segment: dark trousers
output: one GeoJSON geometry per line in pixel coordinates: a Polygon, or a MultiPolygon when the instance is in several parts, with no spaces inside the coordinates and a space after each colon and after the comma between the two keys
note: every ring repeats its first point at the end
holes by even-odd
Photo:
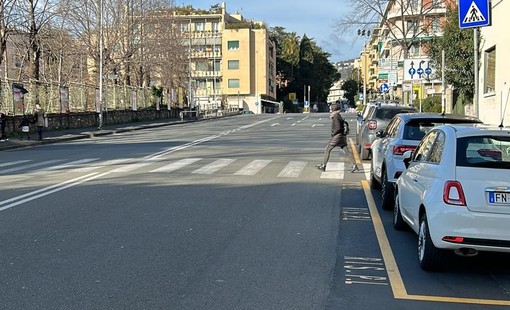
{"type": "MultiPolygon", "coordinates": [[[[328,162],[330,157],[330,155],[331,151],[336,147],[337,147],[336,145],[332,145],[328,144],[326,147],[324,155],[323,164],[325,167],[328,162]]],[[[342,149],[347,156],[349,160],[351,165],[355,165],[355,160],[352,151],[350,150],[348,145],[347,145],[343,147],[338,146],[338,147],[342,149]]]]}
{"type": "Polygon", "coordinates": [[[44,126],[37,126],[37,131],[39,139],[40,140],[42,140],[42,134],[44,126]]]}
{"type": "Polygon", "coordinates": [[[1,133],[0,140],[4,140],[7,139],[5,128],[6,127],[1,127],[1,133]]]}

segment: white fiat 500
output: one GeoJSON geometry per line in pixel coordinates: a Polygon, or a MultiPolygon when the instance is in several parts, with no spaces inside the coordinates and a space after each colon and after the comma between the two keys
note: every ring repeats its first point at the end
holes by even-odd
{"type": "Polygon", "coordinates": [[[434,128],[423,138],[414,152],[408,151],[403,155],[407,168],[397,180],[395,190],[395,203],[393,221],[394,228],[400,230],[410,226],[418,236],[418,257],[421,268],[425,270],[434,270],[440,267],[445,250],[452,250],[457,254],[465,256],[475,256],[479,251],[510,252],[510,128],[490,128],[482,126],[443,125],[434,128]]]}

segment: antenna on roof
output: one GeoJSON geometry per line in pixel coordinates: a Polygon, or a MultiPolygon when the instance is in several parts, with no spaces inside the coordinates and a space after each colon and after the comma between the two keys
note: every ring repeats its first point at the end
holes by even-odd
{"type": "MultiPolygon", "coordinates": [[[[506,109],[508,105],[508,101],[510,93],[510,89],[509,87],[507,94],[505,106],[503,110],[503,112],[501,116],[501,122],[499,126],[499,128],[503,128],[504,126],[504,118],[506,111],[506,109]]],[[[506,82],[505,83],[506,85],[506,82]]]]}

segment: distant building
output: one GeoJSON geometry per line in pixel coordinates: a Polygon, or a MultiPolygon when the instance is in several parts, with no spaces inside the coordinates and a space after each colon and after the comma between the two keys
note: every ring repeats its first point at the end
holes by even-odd
{"type": "Polygon", "coordinates": [[[234,106],[257,113],[273,112],[278,105],[275,101],[276,95],[276,53],[275,44],[269,38],[269,34],[263,23],[247,20],[239,14],[230,14],[226,12],[226,4],[222,3],[221,8],[217,13],[181,15],[176,16],[182,22],[181,29],[189,35],[190,61],[190,83],[189,87],[192,93],[193,103],[202,107],[209,105],[209,107],[234,106]]]}
{"type": "Polygon", "coordinates": [[[343,80],[338,80],[340,81],[335,82],[333,86],[330,89],[329,94],[327,98],[327,102],[330,103],[335,103],[344,99],[346,99],[344,97],[345,91],[341,89],[342,86],[344,82],[343,80]]]}

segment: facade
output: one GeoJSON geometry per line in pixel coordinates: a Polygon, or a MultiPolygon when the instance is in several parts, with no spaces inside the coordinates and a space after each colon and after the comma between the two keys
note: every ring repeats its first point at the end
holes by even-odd
{"type": "Polygon", "coordinates": [[[492,5],[491,26],[483,27],[480,28],[482,40],[480,48],[480,65],[478,89],[478,105],[479,109],[475,112],[484,123],[499,125],[503,121],[503,125],[507,126],[510,125],[510,110],[508,107],[510,99],[509,97],[510,91],[510,57],[510,36],[507,31],[510,26],[510,22],[507,16],[510,11],[510,1],[497,0],[493,0],[492,5]]]}
{"type": "Polygon", "coordinates": [[[194,14],[177,16],[181,21],[181,28],[189,39],[189,90],[192,95],[191,107],[197,106],[203,109],[235,107],[257,113],[269,112],[274,110],[276,94],[276,52],[274,43],[269,39],[269,33],[262,23],[248,21],[238,14],[227,14],[225,2],[221,4],[221,9],[215,14],[194,14]]]}
{"type": "Polygon", "coordinates": [[[437,79],[433,68],[428,67],[427,44],[433,36],[441,36],[447,5],[451,0],[417,0],[407,1],[401,0],[399,1],[388,1],[382,18],[379,25],[373,31],[363,50],[360,54],[360,70],[366,84],[368,96],[375,97],[385,97],[393,99],[400,99],[406,103],[412,104],[414,100],[421,100],[430,95],[441,95],[441,81],[437,79]],[[423,69],[429,68],[432,74],[408,75],[410,62],[423,69]],[[381,93],[380,89],[383,84],[388,85],[388,93],[381,93]]]}

